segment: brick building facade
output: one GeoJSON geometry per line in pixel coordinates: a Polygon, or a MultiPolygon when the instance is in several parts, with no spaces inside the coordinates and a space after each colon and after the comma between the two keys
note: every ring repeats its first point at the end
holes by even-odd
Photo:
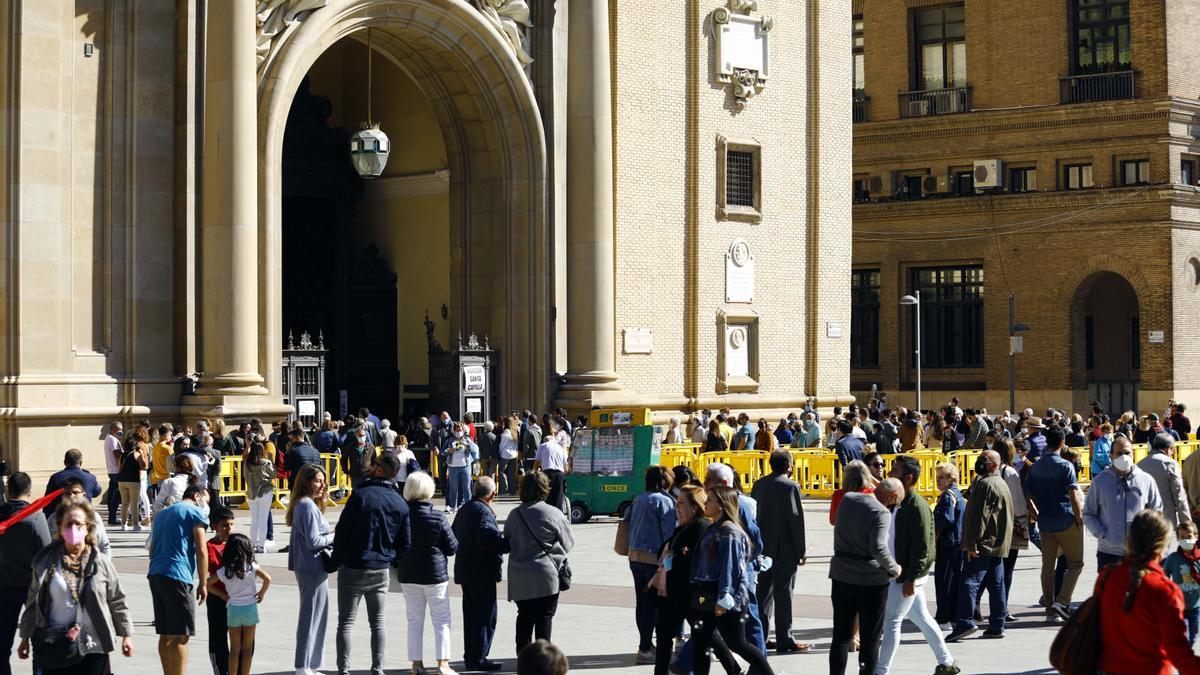
{"type": "Polygon", "coordinates": [[[1192,45],[1200,17],[1183,0],[1023,0],[1009,3],[858,0],[853,5],[855,39],[853,308],[851,388],[861,395],[875,385],[911,405],[916,387],[914,308],[900,305],[900,298],[921,289],[923,402],[925,407],[941,405],[948,395],[995,410],[1009,408],[1010,328],[1016,324],[1024,349],[1015,358],[1016,405],[1082,410],[1096,398],[1108,409],[1161,409],[1169,398],[1200,403],[1200,187],[1200,56],[1192,45]]]}

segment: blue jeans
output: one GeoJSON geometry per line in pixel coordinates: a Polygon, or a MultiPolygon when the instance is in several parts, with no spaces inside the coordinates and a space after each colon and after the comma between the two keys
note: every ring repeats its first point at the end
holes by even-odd
{"type": "Polygon", "coordinates": [[[462,597],[464,647],[464,660],[469,669],[478,664],[489,655],[497,624],[497,583],[489,581],[465,583],[461,585],[462,597]]]}
{"type": "Polygon", "coordinates": [[[11,675],[12,647],[18,628],[18,620],[28,594],[28,588],[12,587],[0,588],[0,643],[5,655],[0,664],[0,675],[11,675]]]}
{"type": "MultiPolygon", "coordinates": [[[[753,584],[750,589],[749,600],[744,619],[745,635],[748,643],[757,648],[761,654],[767,654],[764,632],[758,614],[758,606],[755,594],[755,588],[753,584]]],[[[686,673],[693,672],[695,661],[692,646],[692,639],[690,636],[680,651],[678,657],[674,663],[675,667],[680,671],[686,673]]],[[[751,668],[748,673],[755,672],[751,663],[751,668]]],[[[751,578],[755,576],[752,571],[751,578]]]]}
{"type": "Polygon", "coordinates": [[[983,588],[987,588],[990,608],[989,630],[1003,632],[1007,608],[1005,597],[1003,558],[983,555],[973,558],[964,560],[960,586],[957,602],[956,630],[976,626],[973,615],[983,588]]]}
{"type": "Polygon", "coordinates": [[[454,510],[465,504],[470,498],[470,467],[449,467],[447,505],[454,510]]]}
{"type": "Polygon", "coordinates": [[[953,622],[957,608],[956,600],[961,582],[961,575],[963,552],[957,545],[937,547],[934,571],[934,577],[936,605],[935,621],[939,624],[953,622]]]}
{"type": "Polygon", "coordinates": [[[1101,570],[1108,565],[1115,565],[1119,564],[1123,561],[1124,557],[1120,555],[1111,554],[1099,551],[1097,551],[1097,569],[1101,570]]]}
{"type": "Polygon", "coordinates": [[[1187,627],[1187,637],[1190,645],[1194,647],[1197,637],[1198,630],[1200,630],[1200,607],[1188,608],[1184,610],[1184,616],[1187,627]]]}
{"type": "Polygon", "coordinates": [[[635,591],[635,621],[639,636],[638,651],[641,652],[653,649],[652,637],[657,618],[656,596],[647,593],[646,588],[649,582],[657,570],[657,565],[631,561],[629,565],[631,570],[635,591]]]}

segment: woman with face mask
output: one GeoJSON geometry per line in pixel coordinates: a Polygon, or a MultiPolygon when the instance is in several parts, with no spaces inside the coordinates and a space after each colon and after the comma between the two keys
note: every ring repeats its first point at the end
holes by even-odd
{"type": "Polygon", "coordinates": [[[110,671],[109,654],[116,649],[119,637],[122,652],[127,658],[133,654],[133,625],[117,571],[108,557],[99,554],[96,549],[95,514],[88,502],[65,502],[58,508],[53,542],[39,553],[33,561],[32,580],[20,626],[21,641],[18,650],[20,659],[28,659],[32,650],[34,666],[45,675],[66,674],[102,675],[110,671]]]}
{"type": "Polygon", "coordinates": [[[1098,476],[1111,462],[1111,451],[1114,435],[1114,429],[1112,425],[1107,422],[1099,426],[1100,435],[1093,444],[1091,453],[1090,472],[1090,476],[1098,476]]]}

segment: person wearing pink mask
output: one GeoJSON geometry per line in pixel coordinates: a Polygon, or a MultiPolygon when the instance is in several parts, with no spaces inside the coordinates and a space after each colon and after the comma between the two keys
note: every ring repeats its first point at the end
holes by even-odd
{"type": "Polygon", "coordinates": [[[108,557],[98,553],[93,509],[89,503],[67,502],[58,508],[53,542],[34,558],[32,581],[20,627],[19,659],[28,659],[32,651],[34,667],[45,675],[67,672],[99,675],[110,672],[109,654],[116,650],[118,637],[122,654],[129,658],[133,653],[133,623],[117,571],[108,557]],[[46,646],[51,638],[73,639],[82,654],[70,654],[71,650],[46,646]]]}

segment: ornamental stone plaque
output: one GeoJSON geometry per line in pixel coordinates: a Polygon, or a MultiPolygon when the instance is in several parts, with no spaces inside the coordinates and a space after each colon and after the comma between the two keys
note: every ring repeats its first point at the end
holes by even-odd
{"type": "Polygon", "coordinates": [[[728,6],[713,11],[711,15],[716,52],[716,81],[729,85],[736,110],[743,110],[750,98],[761,92],[767,81],[769,72],[769,33],[773,26],[773,20],[767,16],[751,17],[750,13],[757,10],[757,2],[753,0],[728,0],[728,6]]]}
{"type": "Polygon", "coordinates": [[[733,242],[726,254],[726,271],[725,276],[726,303],[752,303],[754,299],[754,280],[755,260],[744,240],[738,239],[733,242]]]}

